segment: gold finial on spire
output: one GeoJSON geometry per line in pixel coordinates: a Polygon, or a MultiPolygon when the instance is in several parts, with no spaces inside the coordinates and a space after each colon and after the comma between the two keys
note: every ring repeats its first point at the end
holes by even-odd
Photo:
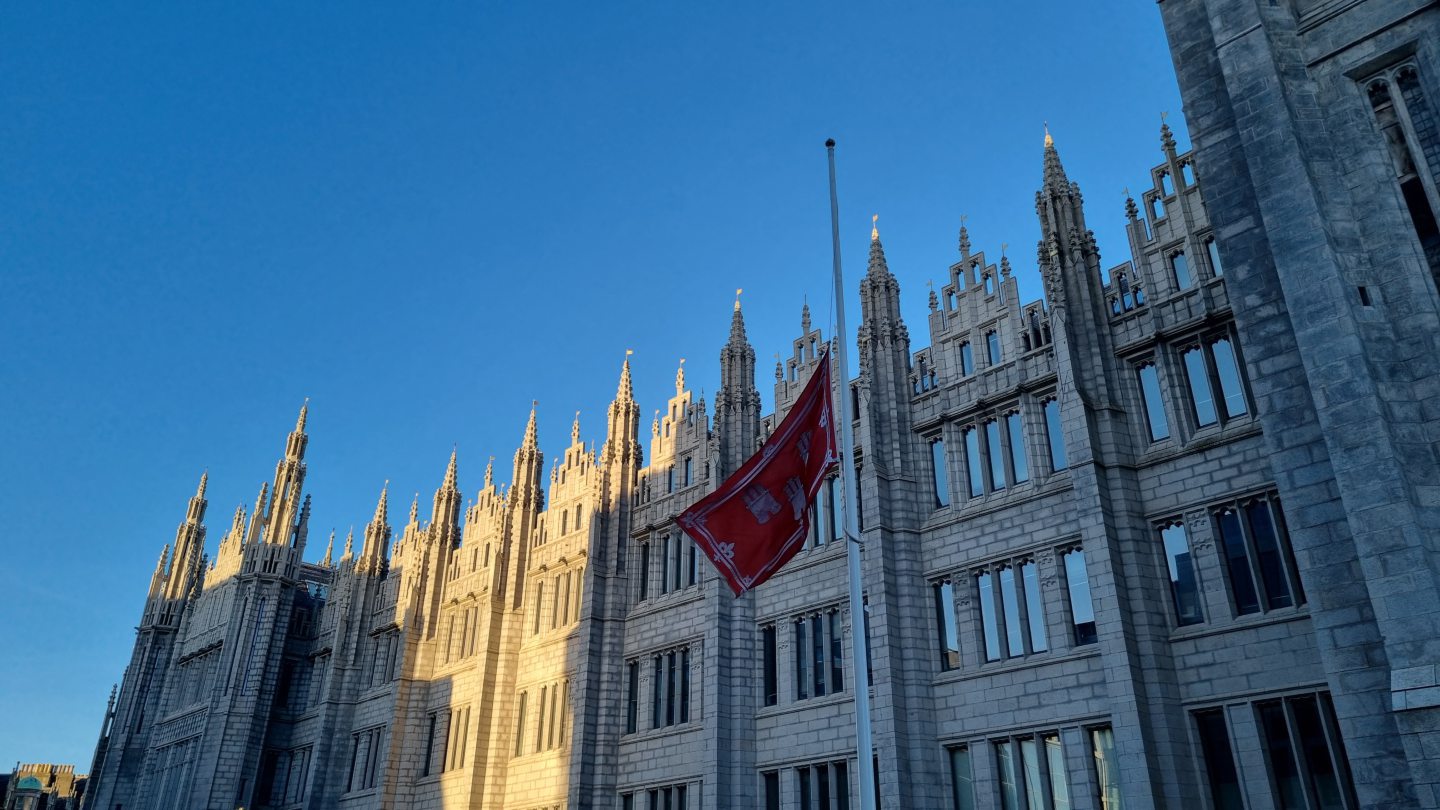
{"type": "Polygon", "coordinates": [[[871,237],[872,241],[878,241],[879,237],[878,230],[878,214],[874,214],[872,217],[872,230],[871,237]]]}
{"type": "Polygon", "coordinates": [[[1044,143],[1044,147],[1053,147],[1054,141],[1048,129],[1048,121],[1042,123],[1045,132],[1044,143]]]}
{"type": "Polygon", "coordinates": [[[1001,251],[1002,249],[1002,258],[1003,258],[1008,247],[1008,242],[1002,242],[1001,251]]]}
{"type": "Polygon", "coordinates": [[[737,287],[736,292],[736,297],[734,305],[734,310],[739,311],[741,307],[740,299],[743,289],[737,287]]]}

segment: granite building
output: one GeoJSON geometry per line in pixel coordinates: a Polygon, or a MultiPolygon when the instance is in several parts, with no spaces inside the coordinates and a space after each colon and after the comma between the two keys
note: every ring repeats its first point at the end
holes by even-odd
{"type": "Polygon", "coordinates": [[[929,297],[928,346],[915,350],[877,230],[860,283],[859,378],[836,381],[855,408],[867,617],[849,613],[836,486],[822,492],[807,548],[769,583],[736,600],[673,520],[756,451],[814,370],[826,337],[805,312],[787,358],[773,369],[775,413],[762,414],[755,353],[735,304],[713,405],[694,395],[683,372],[644,436],[627,359],[598,446],[583,439],[580,421],[547,471],[532,411],[506,485],[488,467],[466,506],[453,453],[430,505],[392,526],[385,489],[363,534],[307,563],[306,408],[252,509],[237,509],[212,558],[205,552],[205,478],[151,580],[131,662],[103,725],[86,806],[125,808],[827,808],[857,807],[857,768],[874,768],[884,808],[1440,807],[1440,595],[1439,330],[1435,277],[1437,9],[1431,3],[1163,0],[1196,151],[1181,153],[1166,126],[1143,193],[1125,204],[1130,260],[1102,265],[1081,196],[1047,133],[1035,206],[1042,233],[1035,260],[1045,300],[1022,301],[1010,257],[991,260],[962,226],[956,259],[929,297]],[[875,752],[855,752],[851,701],[857,687],[872,693],[875,752]],[[848,652],[852,632],[865,633],[872,670],[855,673],[848,652]]]}

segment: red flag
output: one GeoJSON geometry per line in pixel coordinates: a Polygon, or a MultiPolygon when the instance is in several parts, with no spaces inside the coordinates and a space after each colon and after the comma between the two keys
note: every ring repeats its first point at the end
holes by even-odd
{"type": "Polygon", "coordinates": [[[830,359],[827,352],[791,409],[762,448],[714,491],[679,515],[678,523],[710,559],[738,597],[763,583],[799,551],[810,528],[810,507],[825,480],[838,461],[831,400],[830,359]]]}

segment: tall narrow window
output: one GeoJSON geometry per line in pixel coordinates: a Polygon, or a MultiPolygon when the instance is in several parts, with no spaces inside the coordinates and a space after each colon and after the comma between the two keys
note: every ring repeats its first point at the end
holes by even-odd
{"type": "Polygon", "coordinates": [[[514,756],[519,756],[523,753],[524,747],[524,734],[528,693],[526,692],[521,692],[519,698],[515,733],[514,756]]]}
{"type": "Polygon", "coordinates": [[[1288,542],[1282,543],[1277,521],[1278,513],[1272,512],[1270,502],[1265,500],[1257,500],[1245,505],[1246,523],[1253,539],[1267,606],[1271,609],[1291,606],[1304,601],[1295,572],[1296,568],[1288,542]]]}
{"type": "Polygon", "coordinates": [[[966,452],[968,482],[971,497],[979,497],[984,495],[985,491],[978,432],[975,428],[971,427],[964,430],[964,440],[966,452]]]}
{"type": "Polygon", "coordinates": [[[679,704],[678,723],[688,723],[690,718],[690,674],[691,660],[690,651],[688,647],[681,649],[679,664],[680,669],[679,678],[679,704]]]}
{"type": "Polygon", "coordinates": [[[1319,693],[1257,703],[1256,708],[1263,744],[1278,805],[1282,810],[1317,808],[1353,808],[1358,806],[1349,775],[1344,751],[1328,694],[1319,693]]]}
{"type": "Polygon", "coordinates": [[[765,810],[781,810],[779,773],[775,771],[762,773],[765,810]]]}
{"type": "Polygon", "coordinates": [[[658,655],[653,657],[652,700],[652,728],[660,728],[664,726],[663,715],[664,698],[666,678],[663,663],[663,655],[658,655]]]}
{"type": "Polygon", "coordinates": [[[1019,610],[1019,599],[1014,568],[1006,566],[999,569],[1000,599],[1002,604],[1008,652],[1010,656],[1019,656],[1025,654],[1024,633],[1019,610]]]}
{"type": "Polygon", "coordinates": [[[1214,237],[1210,237],[1205,243],[1208,256],[1213,273],[1217,277],[1223,276],[1223,267],[1221,261],[1217,242],[1214,237]]]}
{"type": "Polygon", "coordinates": [[[1071,805],[1069,795],[1068,776],[1059,735],[1055,733],[1043,735],[1043,741],[1045,753],[1051,801],[1051,807],[1068,809],[1071,805]]]}
{"type": "Polygon", "coordinates": [[[974,362],[972,346],[968,341],[960,345],[960,362],[962,375],[967,376],[974,373],[974,362]]]}
{"type": "Polygon", "coordinates": [[[1000,343],[997,331],[990,331],[986,335],[987,365],[993,366],[1001,363],[1001,352],[1000,343]]]}
{"type": "Polygon", "coordinates": [[[1032,652],[1040,652],[1048,650],[1048,641],[1045,628],[1045,620],[1036,564],[1032,559],[1021,564],[1020,568],[1025,596],[1025,603],[1031,647],[1032,652]]]}
{"type": "Polygon", "coordinates": [[[676,534],[674,538],[672,549],[673,558],[672,565],[672,590],[680,590],[684,579],[684,569],[682,565],[684,540],[683,535],[676,534]]]}
{"type": "Polygon", "coordinates": [[[803,699],[809,697],[809,684],[810,680],[809,663],[809,651],[807,635],[807,623],[803,618],[793,623],[795,638],[794,637],[796,700],[803,699]]]}
{"type": "Polygon", "coordinates": [[[1197,426],[1202,427],[1214,424],[1219,421],[1202,348],[1197,346],[1186,351],[1182,355],[1191,395],[1192,410],[1197,426]]]}
{"type": "Polygon", "coordinates": [[[626,733],[635,733],[637,729],[637,724],[639,689],[639,661],[632,661],[627,664],[627,695],[626,718],[626,733]]]}
{"type": "Polygon", "coordinates": [[[676,706],[677,680],[677,655],[674,651],[665,655],[666,670],[665,689],[665,721],[666,726],[675,725],[677,718],[676,706]]]}
{"type": "Polygon", "coordinates": [[[639,600],[643,601],[648,598],[648,588],[650,561],[650,543],[642,543],[640,546],[640,564],[638,573],[639,577],[639,600]]]}
{"type": "MultiPolygon", "coordinates": [[[[534,621],[532,631],[533,634],[538,634],[540,630],[544,599],[544,581],[538,581],[537,584],[534,621]]],[[[452,620],[452,631],[453,629],[453,618],[452,620]]]]}
{"type": "Polygon", "coordinates": [[[1161,528],[1160,533],[1165,550],[1177,623],[1182,626],[1203,622],[1198,579],[1195,572],[1184,524],[1177,521],[1161,528]]]}
{"type": "Polygon", "coordinates": [[[1189,289],[1193,284],[1193,279],[1190,272],[1185,254],[1182,252],[1178,252],[1171,255],[1170,260],[1170,264],[1177,287],[1181,290],[1189,289]]]}
{"type": "Polygon", "coordinates": [[[684,486],[688,486],[692,485],[694,481],[693,474],[693,457],[685,457],[683,464],[683,480],[684,486]]]}
{"type": "Polygon", "coordinates": [[[1021,415],[1017,412],[1005,416],[1008,446],[1014,482],[1018,484],[1028,480],[1028,465],[1023,438],[1023,428],[1021,415]]]}
{"type": "Polygon", "coordinates": [[[668,534],[663,536],[662,547],[661,571],[660,586],[660,592],[662,595],[668,593],[671,585],[672,544],[672,535],[668,534]]]}
{"type": "Polygon", "coordinates": [[[1194,713],[1213,806],[1217,810],[1244,810],[1245,804],[1234,760],[1223,709],[1215,709],[1194,713]]]}
{"type": "Polygon", "coordinates": [[[989,463],[991,490],[998,491],[1004,489],[1006,485],[1005,466],[1003,451],[1001,444],[1000,429],[998,422],[994,420],[985,422],[986,440],[986,453],[989,463]]]}
{"type": "Polygon", "coordinates": [[[975,810],[975,799],[973,781],[973,774],[968,747],[960,746],[947,749],[951,774],[953,806],[954,810],[975,810]]]}
{"type": "Polygon", "coordinates": [[[1123,806],[1119,784],[1118,762],[1115,750],[1113,731],[1108,726],[1091,729],[1090,734],[1100,810],[1122,810],[1123,806]]]}
{"type": "Polygon", "coordinates": [[[986,661],[999,660],[1001,656],[999,630],[999,619],[997,611],[994,576],[991,572],[987,571],[977,575],[977,585],[979,593],[986,661]]]}
{"type": "Polygon", "coordinates": [[[930,441],[932,464],[932,482],[936,509],[950,504],[950,498],[948,484],[948,476],[946,468],[945,448],[943,440],[939,438],[935,438],[930,441]]]}
{"type": "Polygon", "coordinates": [[[778,678],[776,629],[773,624],[762,628],[764,706],[775,706],[778,702],[778,678]]]}
{"type": "Polygon", "coordinates": [[[549,690],[548,686],[542,686],[539,694],[538,709],[538,718],[536,736],[534,747],[534,751],[538,752],[544,749],[545,743],[547,704],[549,697],[549,690]]]}
{"type": "Polygon", "coordinates": [[[816,614],[810,618],[811,631],[813,688],[813,695],[817,697],[825,695],[827,691],[826,647],[826,636],[822,615],[816,614]]]}
{"type": "Polygon", "coordinates": [[[842,628],[840,615],[838,611],[832,611],[827,614],[830,640],[830,677],[832,692],[844,690],[843,659],[842,628]]]}
{"type": "Polygon", "coordinates": [[[1393,175],[1410,215],[1412,225],[1434,273],[1440,274],[1440,225],[1437,221],[1433,187],[1436,168],[1425,164],[1435,157],[1436,132],[1429,101],[1423,93],[1416,66],[1411,62],[1390,70],[1367,86],[1367,90],[1378,127],[1388,149],[1393,175]],[[1413,133],[1421,142],[1412,144],[1407,133],[1406,118],[1409,124],[1408,133],[1413,133]]]}
{"type": "Polygon", "coordinates": [[[698,572],[697,551],[693,540],[686,542],[686,553],[687,557],[686,572],[686,583],[687,587],[697,584],[698,578],[698,572]]]}
{"type": "Polygon", "coordinates": [[[1074,642],[1077,646],[1097,642],[1098,636],[1092,602],[1085,558],[1083,548],[1076,547],[1064,553],[1063,557],[1071,616],[1074,630],[1074,642]]]}
{"type": "Polygon", "coordinates": [[[1014,752],[1014,747],[1011,741],[1006,740],[995,743],[1000,793],[1002,810],[1020,810],[1020,789],[1014,752]]]}
{"type": "Polygon", "coordinates": [[[1251,566],[1251,557],[1243,528],[1239,510],[1232,507],[1223,510],[1216,516],[1221,545],[1225,559],[1232,600],[1237,614],[1242,615],[1259,612],[1260,603],[1251,566]]]}
{"type": "Polygon", "coordinates": [[[938,636],[941,670],[946,671],[959,668],[960,654],[953,583],[947,579],[933,585],[938,636]]]}
{"type": "Polygon", "coordinates": [[[1064,445],[1063,431],[1058,400],[1051,399],[1044,402],[1044,412],[1048,444],[1052,471],[1059,471],[1069,467],[1064,445]]]}
{"type": "Polygon", "coordinates": [[[1139,383],[1151,441],[1159,441],[1169,437],[1168,423],[1165,413],[1157,369],[1153,363],[1147,363],[1137,367],[1137,376],[1139,383]]]}
{"type": "Polygon", "coordinates": [[[1219,384],[1224,415],[1228,418],[1246,414],[1248,410],[1242,376],[1232,345],[1228,339],[1219,339],[1212,342],[1209,346],[1219,384]]]}

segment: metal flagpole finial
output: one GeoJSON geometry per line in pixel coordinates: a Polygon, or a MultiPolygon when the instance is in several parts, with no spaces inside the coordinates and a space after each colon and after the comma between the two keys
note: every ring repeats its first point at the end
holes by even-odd
{"type": "Polygon", "coordinates": [[[878,214],[874,214],[872,217],[872,233],[871,235],[872,241],[877,241],[879,237],[878,232],[878,214]]]}
{"type": "Polygon", "coordinates": [[[739,311],[741,306],[740,301],[740,297],[743,291],[741,288],[736,288],[736,297],[734,305],[734,310],[739,311]]]}
{"type": "Polygon", "coordinates": [[[1044,145],[1047,147],[1053,146],[1054,141],[1048,129],[1048,121],[1042,122],[1045,133],[1044,145]]]}
{"type": "Polygon", "coordinates": [[[633,349],[626,349],[625,353],[626,357],[633,355],[634,351],[633,349]]]}

